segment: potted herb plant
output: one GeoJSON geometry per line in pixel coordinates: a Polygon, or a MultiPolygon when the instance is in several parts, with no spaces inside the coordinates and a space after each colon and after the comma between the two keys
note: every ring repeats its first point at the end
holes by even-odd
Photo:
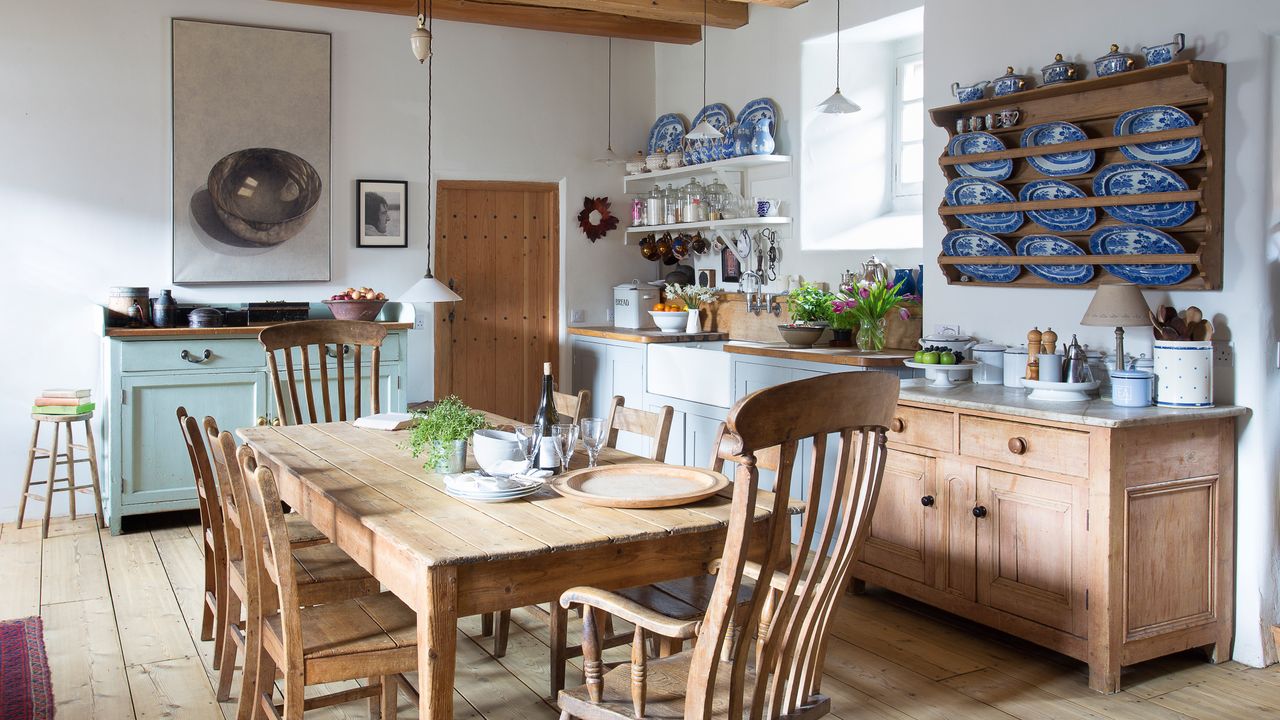
{"type": "Polygon", "coordinates": [[[716,303],[718,289],[691,284],[686,285],[674,284],[667,284],[664,289],[664,293],[668,299],[678,299],[685,306],[688,316],[685,332],[694,334],[702,332],[700,317],[700,305],[716,303]]]}
{"type": "Polygon", "coordinates": [[[415,413],[419,421],[412,429],[408,444],[413,457],[417,458],[425,449],[427,453],[424,469],[440,473],[461,473],[465,468],[467,441],[475,431],[488,427],[484,414],[469,407],[455,396],[450,396],[438,402],[426,412],[415,413]]]}
{"type": "Polygon", "coordinates": [[[784,341],[790,346],[804,348],[811,347],[824,332],[830,317],[830,305],[833,295],[816,284],[803,283],[788,294],[788,307],[791,320],[790,324],[777,326],[784,341]]]}
{"type": "Polygon", "coordinates": [[[838,294],[830,302],[830,315],[833,328],[839,326],[857,330],[857,343],[859,350],[866,352],[877,352],[884,348],[886,340],[886,316],[896,309],[904,320],[909,319],[910,313],[907,305],[916,301],[913,295],[899,295],[902,283],[890,286],[882,280],[861,283],[851,292],[838,294]]]}

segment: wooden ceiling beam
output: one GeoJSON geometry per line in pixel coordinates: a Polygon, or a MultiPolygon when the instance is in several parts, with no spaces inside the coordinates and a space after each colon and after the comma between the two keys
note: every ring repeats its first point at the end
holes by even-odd
{"type": "MultiPolygon", "coordinates": [[[[507,27],[678,44],[693,44],[701,40],[701,26],[573,9],[487,2],[476,0],[433,0],[434,18],[441,20],[483,24],[507,27]]],[[[417,0],[275,0],[281,2],[360,11],[378,12],[414,17],[417,13],[417,0]]]]}
{"type": "Polygon", "coordinates": [[[744,5],[755,4],[763,5],[787,9],[794,8],[806,3],[808,0],[730,0],[744,5]]]}
{"type": "MultiPolygon", "coordinates": [[[[662,21],[698,25],[703,24],[704,6],[702,0],[488,0],[493,3],[585,10],[662,21]]],[[[748,4],[731,0],[708,0],[706,7],[706,21],[709,26],[728,29],[736,29],[748,24],[748,4]]]]}

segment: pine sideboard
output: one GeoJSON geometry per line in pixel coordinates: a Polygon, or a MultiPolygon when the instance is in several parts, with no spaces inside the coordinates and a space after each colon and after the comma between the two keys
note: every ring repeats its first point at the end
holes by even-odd
{"type": "MultiPolygon", "coordinates": [[[[106,513],[112,534],[120,533],[124,516],[198,507],[190,463],[174,413],[181,404],[195,417],[212,415],[224,429],[277,422],[282,413],[275,406],[265,354],[256,337],[261,327],[200,329],[105,329],[103,338],[105,359],[103,440],[106,513]]],[[[381,351],[380,380],[383,411],[404,411],[406,404],[409,323],[387,323],[389,332],[381,351]]],[[[368,366],[365,362],[362,396],[368,412],[368,366]]],[[[313,368],[318,397],[318,363],[313,368]]],[[[331,378],[331,392],[336,392],[336,379],[331,378]]],[[[350,396],[355,387],[348,382],[350,396]]]]}
{"type": "Polygon", "coordinates": [[[1197,411],[1115,408],[1106,401],[1083,403],[1037,403],[1026,401],[1025,391],[972,384],[945,391],[904,386],[889,438],[890,453],[870,532],[855,570],[855,590],[872,583],[1088,662],[1090,688],[1107,693],[1119,691],[1121,667],[1190,648],[1204,648],[1215,662],[1229,658],[1232,639],[1236,417],[1248,411],[1239,407],[1218,407],[1197,411]]]}

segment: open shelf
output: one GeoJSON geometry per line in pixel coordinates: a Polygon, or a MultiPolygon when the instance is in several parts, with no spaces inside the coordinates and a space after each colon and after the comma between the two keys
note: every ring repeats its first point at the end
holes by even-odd
{"type": "Polygon", "coordinates": [[[792,158],[786,155],[749,155],[671,169],[654,171],[624,176],[624,193],[636,192],[639,187],[647,189],[656,183],[683,179],[713,174],[717,171],[732,171],[736,172],[763,167],[778,167],[789,165],[792,158]]]}
{"type": "Polygon", "coordinates": [[[750,217],[744,218],[717,220],[698,222],[669,224],[648,226],[633,226],[626,229],[626,234],[642,234],[706,229],[710,230],[731,229],[749,227],[790,225],[793,220],[788,217],[750,217]]]}

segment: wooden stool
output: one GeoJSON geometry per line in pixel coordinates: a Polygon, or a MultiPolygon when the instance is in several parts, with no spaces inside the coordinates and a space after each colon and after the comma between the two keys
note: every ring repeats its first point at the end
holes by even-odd
{"type": "Polygon", "coordinates": [[[105,527],[105,520],[102,505],[94,436],[90,421],[94,414],[90,412],[78,415],[53,415],[33,413],[31,417],[35,422],[22,494],[20,500],[17,528],[21,527],[28,497],[45,503],[42,524],[42,538],[47,537],[48,532],[52,495],[57,492],[68,492],[69,507],[72,520],[77,519],[76,492],[92,491],[95,502],[95,514],[100,528],[105,527]],[[90,471],[91,485],[75,485],[75,463],[88,462],[90,471]],[[37,458],[46,458],[50,462],[47,480],[32,480],[33,464],[37,458]],[[42,423],[53,423],[53,442],[48,450],[37,446],[42,423]],[[86,435],[86,445],[74,444],[72,429],[75,422],[83,422],[86,435]],[[57,451],[60,429],[65,424],[64,452],[57,451]],[[32,484],[42,484],[46,486],[45,495],[30,492],[32,484]],[[66,465],[67,477],[55,477],[57,465],[66,465]],[[82,457],[75,457],[76,450],[86,454],[82,457]],[[57,482],[66,483],[66,487],[56,487],[57,482]]]}

